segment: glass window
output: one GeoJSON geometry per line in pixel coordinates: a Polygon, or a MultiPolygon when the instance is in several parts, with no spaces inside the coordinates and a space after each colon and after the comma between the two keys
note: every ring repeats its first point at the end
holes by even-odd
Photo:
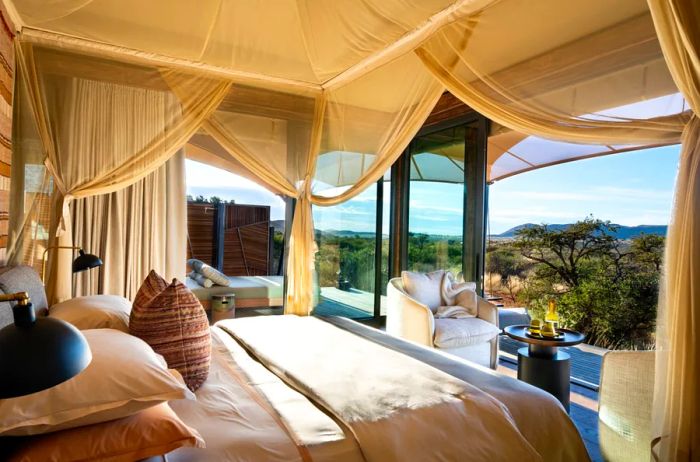
{"type": "Polygon", "coordinates": [[[313,313],[317,315],[336,315],[354,318],[365,318],[374,316],[375,290],[375,252],[376,246],[377,188],[376,183],[349,201],[330,207],[322,207],[314,206],[313,217],[319,251],[316,257],[316,267],[318,278],[318,304],[313,313]]]}
{"type": "Polygon", "coordinates": [[[441,269],[452,271],[456,275],[462,272],[463,253],[465,141],[466,126],[458,126],[418,137],[412,142],[410,152],[410,180],[408,218],[408,257],[407,266],[409,270],[425,272],[441,269]]]}
{"type": "Polygon", "coordinates": [[[390,244],[390,222],[391,200],[391,170],[388,170],[384,176],[383,182],[380,183],[383,189],[382,200],[382,224],[381,247],[380,300],[380,316],[386,316],[386,291],[389,278],[390,244]]]}

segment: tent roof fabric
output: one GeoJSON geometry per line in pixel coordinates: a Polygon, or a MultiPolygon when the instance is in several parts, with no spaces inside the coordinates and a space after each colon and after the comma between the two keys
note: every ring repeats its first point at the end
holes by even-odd
{"type": "MultiPolygon", "coordinates": [[[[265,99],[277,98],[271,120],[279,120],[287,105],[295,110],[311,104],[320,92],[348,88],[336,94],[336,104],[351,104],[356,108],[381,112],[394,112],[398,100],[379,96],[392,86],[392,72],[372,72],[395,62],[420,47],[463,27],[465,43],[479,67],[469,72],[483,81],[474,87],[496,96],[507,87],[517,98],[531,100],[540,107],[560,105],[562,111],[585,111],[572,116],[587,120],[618,121],[626,119],[645,119],[682,113],[688,109],[668,75],[644,0],[619,0],[613,9],[605,0],[562,2],[546,0],[535,5],[524,0],[237,0],[201,0],[196,2],[164,0],[52,0],[2,0],[24,40],[40,45],[126,62],[179,67],[226,77],[238,84],[221,105],[232,113],[244,113],[255,106],[254,116],[264,115],[258,106],[265,99]],[[536,34],[520,24],[536,20],[543,29],[536,34]],[[598,92],[604,78],[609,80],[610,92],[598,92]],[[566,106],[564,100],[588,101],[566,106]],[[364,78],[364,85],[349,85],[364,78]],[[562,62],[562,70],[551,67],[562,62]],[[483,51],[485,43],[495,45],[483,51]],[[599,60],[602,52],[610,56],[599,60]]],[[[496,181],[524,171],[578,159],[624,151],[651,145],[643,142],[626,145],[575,144],[549,140],[506,129],[494,131],[488,141],[488,181],[496,181]]],[[[361,130],[374,130],[371,112],[356,119],[352,143],[342,143],[319,154],[316,179],[333,186],[351,185],[372,165],[380,135],[376,133],[368,144],[362,142],[361,130]]],[[[199,139],[187,146],[188,156],[250,177],[250,173],[206,133],[199,133],[199,139]]],[[[429,172],[416,157],[414,177],[429,180],[429,172]]],[[[446,153],[444,167],[456,168],[459,155],[446,153]]],[[[349,124],[343,127],[349,140],[349,124]]]]}

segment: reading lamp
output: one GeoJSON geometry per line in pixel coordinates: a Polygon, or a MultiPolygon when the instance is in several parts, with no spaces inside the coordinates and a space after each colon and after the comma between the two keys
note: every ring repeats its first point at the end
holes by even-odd
{"type": "Polygon", "coordinates": [[[0,294],[0,302],[17,302],[12,308],[14,323],[0,329],[0,400],[34,393],[57,385],[75,376],[87,367],[92,357],[87,341],[77,328],[63,321],[48,317],[37,318],[27,292],[20,292],[11,294],[0,294]]]}
{"type": "Polygon", "coordinates": [[[79,254],[72,263],[72,272],[75,273],[81,272],[93,268],[98,267],[103,265],[102,259],[92,254],[85,253],[81,247],[67,246],[50,246],[44,250],[42,258],[42,281],[45,282],[46,261],[47,262],[46,256],[49,250],[56,249],[67,249],[78,250],[79,254]]]}

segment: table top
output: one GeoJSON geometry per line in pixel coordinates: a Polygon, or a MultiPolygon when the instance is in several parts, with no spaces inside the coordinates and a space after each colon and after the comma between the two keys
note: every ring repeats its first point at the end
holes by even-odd
{"type": "Polygon", "coordinates": [[[530,325],[513,325],[504,328],[504,332],[510,337],[522,342],[538,345],[553,347],[570,346],[582,343],[585,339],[585,335],[579,332],[562,328],[558,329],[559,332],[564,334],[564,338],[559,340],[551,339],[544,339],[534,338],[527,335],[526,332],[530,325]]]}

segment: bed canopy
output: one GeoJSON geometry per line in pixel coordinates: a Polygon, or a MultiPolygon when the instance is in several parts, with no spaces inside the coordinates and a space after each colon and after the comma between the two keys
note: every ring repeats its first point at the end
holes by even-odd
{"type": "MultiPolygon", "coordinates": [[[[192,157],[251,176],[274,191],[298,199],[291,234],[286,313],[309,314],[315,250],[310,205],[333,205],[351,198],[380,178],[412,139],[445,89],[496,123],[488,147],[489,179],[494,180],[544,165],[637,147],[683,142],[683,152],[666,259],[667,294],[661,309],[659,349],[671,351],[660,363],[660,383],[670,370],[687,372],[659,396],[668,418],[660,435],[679,430],[661,450],[676,451],[693,438],[680,430],[682,402],[698,411],[697,384],[687,385],[699,365],[697,343],[692,361],[679,352],[692,344],[692,311],[697,319],[698,282],[692,279],[699,269],[697,207],[700,124],[693,114],[700,110],[700,6],[693,0],[452,0],[278,0],[137,1],[133,0],[3,0],[19,32],[15,41],[18,66],[16,120],[30,121],[15,129],[17,149],[45,164],[53,186],[50,236],[70,239],[70,200],[118,191],[152,173],[192,139],[188,151],[192,157]],[[338,197],[321,193],[326,186],[348,185],[338,197]]],[[[32,231],[25,216],[16,227],[9,255],[21,260],[22,229],[32,231]]],[[[59,260],[56,275],[68,272],[59,260]]]]}

